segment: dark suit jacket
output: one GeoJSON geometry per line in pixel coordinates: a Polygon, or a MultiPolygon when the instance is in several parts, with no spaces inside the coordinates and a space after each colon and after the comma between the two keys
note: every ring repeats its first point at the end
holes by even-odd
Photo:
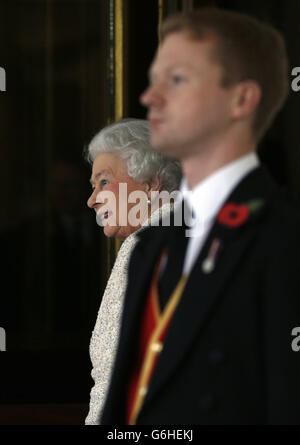
{"type": "MultiPolygon", "coordinates": [[[[287,203],[265,170],[261,167],[249,173],[236,188],[227,201],[237,203],[246,203],[254,199],[261,199],[265,204],[239,227],[231,228],[216,222],[212,228],[191,273],[170,327],[143,405],[136,424],[170,425],[199,424],[300,424],[300,353],[292,350],[292,329],[300,325],[300,222],[299,213],[287,203]],[[203,273],[202,264],[215,237],[222,240],[222,246],[215,268],[211,273],[203,273]]],[[[154,265],[170,228],[162,227],[152,227],[140,234],[140,241],[132,255],[118,352],[109,392],[102,420],[102,424],[124,424],[128,380],[135,358],[141,316],[154,265]]]]}

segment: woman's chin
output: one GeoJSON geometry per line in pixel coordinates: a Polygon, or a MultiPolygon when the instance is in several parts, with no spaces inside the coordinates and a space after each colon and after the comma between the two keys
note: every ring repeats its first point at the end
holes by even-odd
{"type": "Polygon", "coordinates": [[[117,227],[111,227],[107,225],[103,227],[103,231],[105,236],[109,238],[113,238],[116,237],[117,233],[117,227]]]}
{"type": "Polygon", "coordinates": [[[121,230],[125,228],[121,228],[116,226],[111,227],[107,225],[107,226],[104,227],[104,235],[109,238],[114,238],[119,240],[122,241],[127,237],[126,230],[121,230]]]}
{"type": "Polygon", "coordinates": [[[121,227],[117,226],[111,227],[107,225],[108,226],[104,226],[104,235],[109,238],[114,238],[123,241],[131,234],[136,231],[138,227],[133,227],[129,226],[125,227],[121,227]]]}

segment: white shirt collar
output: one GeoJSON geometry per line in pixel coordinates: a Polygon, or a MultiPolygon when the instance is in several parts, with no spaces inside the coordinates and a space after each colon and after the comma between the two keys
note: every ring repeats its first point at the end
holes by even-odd
{"type": "Polygon", "coordinates": [[[189,189],[185,178],[182,180],[180,190],[184,198],[193,210],[195,213],[196,220],[207,223],[213,219],[223,204],[234,188],[241,180],[245,176],[252,170],[258,167],[260,163],[257,155],[254,151],[243,156],[219,169],[197,185],[191,190],[189,189]]]}

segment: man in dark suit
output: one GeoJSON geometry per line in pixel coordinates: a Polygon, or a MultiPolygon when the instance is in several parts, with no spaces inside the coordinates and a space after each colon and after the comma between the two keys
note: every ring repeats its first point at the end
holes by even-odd
{"type": "Polygon", "coordinates": [[[152,227],[140,233],[140,240],[131,259],[118,353],[103,417],[103,424],[300,424],[300,354],[293,350],[293,329],[300,325],[300,220],[298,212],[288,203],[259,161],[255,151],[258,142],[283,104],[288,90],[288,67],[284,43],[279,33],[269,26],[241,14],[212,9],[172,16],[163,24],[162,43],[150,68],[150,85],[140,99],[147,108],[152,132],[151,139],[154,148],[181,160],[184,176],[181,190],[189,207],[197,218],[187,237],[180,226],[152,227]]]}

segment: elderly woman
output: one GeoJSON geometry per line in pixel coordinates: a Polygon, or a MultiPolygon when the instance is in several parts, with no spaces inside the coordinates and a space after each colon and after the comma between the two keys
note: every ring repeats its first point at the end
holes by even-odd
{"type": "Polygon", "coordinates": [[[85,422],[87,425],[100,424],[103,407],[110,380],[118,340],[124,295],[126,290],[128,266],[130,255],[137,241],[136,232],[153,223],[170,212],[170,204],[166,203],[159,208],[152,204],[154,192],[177,190],[181,176],[179,162],[165,158],[159,153],[152,150],[149,144],[149,130],[147,121],[134,119],[124,119],[101,130],[92,140],[88,148],[87,159],[92,165],[92,171],[91,182],[93,191],[88,201],[88,206],[96,211],[98,224],[103,225],[105,236],[114,237],[124,241],[120,249],[105,290],[92,336],[90,346],[90,354],[93,367],[92,374],[95,384],[91,391],[90,408],[85,422]],[[133,214],[134,201],[126,198],[135,192],[137,196],[145,196],[145,205],[140,207],[137,219],[129,216],[133,214]],[[111,192],[115,200],[109,200],[111,192]],[[124,189],[126,193],[124,200],[124,189]]]}

